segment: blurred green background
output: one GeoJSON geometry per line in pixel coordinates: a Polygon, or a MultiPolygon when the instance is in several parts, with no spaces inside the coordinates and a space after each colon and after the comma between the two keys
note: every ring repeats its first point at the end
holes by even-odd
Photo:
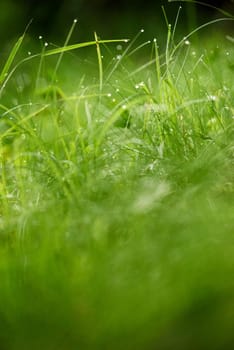
{"type": "MultiPolygon", "coordinates": [[[[102,37],[111,38],[122,36],[134,36],[143,27],[148,37],[157,36],[166,29],[165,21],[162,11],[164,5],[169,21],[173,24],[180,4],[182,7],[182,11],[178,25],[178,30],[182,27],[184,33],[184,28],[191,29],[200,23],[222,15],[213,9],[208,7],[180,1],[170,2],[166,0],[147,0],[149,1],[131,0],[127,1],[95,0],[88,1],[82,0],[59,0],[55,1],[45,0],[0,0],[0,39],[2,44],[7,43],[14,38],[22,33],[29,22],[33,20],[28,30],[31,37],[37,37],[42,34],[47,40],[56,41],[58,44],[63,42],[64,38],[71,23],[74,18],[78,18],[79,24],[77,30],[77,40],[84,40],[92,38],[94,30],[102,37]]],[[[224,9],[233,13],[234,4],[233,0],[203,0],[209,5],[215,6],[224,9]]]]}

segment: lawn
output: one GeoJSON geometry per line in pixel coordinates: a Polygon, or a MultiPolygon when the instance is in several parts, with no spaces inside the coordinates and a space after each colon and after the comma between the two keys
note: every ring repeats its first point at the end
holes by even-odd
{"type": "MultiPolygon", "coordinates": [[[[0,350],[64,350],[91,349],[162,350],[232,349],[234,342],[233,328],[234,322],[234,222],[233,218],[234,202],[234,87],[233,83],[234,63],[234,47],[232,34],[220,33],[212,37],[205,37],[202,29],[193,34],[177,39],[174,28],[169,27],[163,43],[158,47],[157,40],[145,41],[143,29],[134,39],[104,42],[96,36],[87,45],[69,44],[75,22],[63,47],[55,48],[40,39],[41,49],[32,53],[27,37],[22,37],[11,50],[0,75],[0,322],[0,350]]],[[[214,31],[218,23],[211,26],[214,31]]]]}

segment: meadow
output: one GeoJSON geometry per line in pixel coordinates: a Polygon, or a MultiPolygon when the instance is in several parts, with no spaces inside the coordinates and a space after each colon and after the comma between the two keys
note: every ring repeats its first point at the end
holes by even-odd
{"type": "Polygon", "coordinates": [[[31,52],[27,37],[23,35],[11,49],[0,74],[0,338],[0,350],[27,350],[124,349],[128,350],[205,349],[221,350],[233,348],[234,298],[234,238],[234,137],[234,87],[233,83],[234,63],[234,41],[232,33],[216,32],[219,20],[210,25],[215,35],[203,36],[204,27],[178,39],[174,28],[169,25],[162,45],[155,39],[145,42],[143,29],[131,40],[101,40],[96,33],[92,42],[70,45],[70,40],[77,21],[74,21],[63,47],[52,47],[40,37],[41,49],[35,53],[31,52]]]}

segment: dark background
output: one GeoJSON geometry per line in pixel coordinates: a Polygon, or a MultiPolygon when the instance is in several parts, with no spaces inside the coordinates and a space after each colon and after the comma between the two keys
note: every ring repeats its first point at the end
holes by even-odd
{"type": "MultiPolygon", "coordinates": [[[[195,26],[212,19],[217,16],[222,17],[220,13],[207,7],[199,5],[196,6],[191,3],[177,1],[173,2],[152,0],[127,0],[92,0],[88,1],[82,0],[58,0],[54,1],[46,0],[0,0],[0,39],[2,43],[6,42],[18,36],[22,33],[29,22],[33,19],[28,31],[30,35],[35,38],[42,34],[48,41],[56,41],[59,45],[63,40],[74,18],[78,18],[77,35],[78,40],[85,40],[93,38],[93,32],[96,31],[103,38],[113,38],[121,36],[126,37],[132,37],[143,27],[149,36],[155,36],[159,32],[166,30],[166,26],[161,7],[163,5],[165,8],[169,21],[173,23],[179,6],[182,5],[182,10],[178,26],[178,28],[191,29],[195,26]]],[[[234,10],[234,0],[203,0],[203,2],[213,5],[226,10],[233,14],[234,10]]]]}

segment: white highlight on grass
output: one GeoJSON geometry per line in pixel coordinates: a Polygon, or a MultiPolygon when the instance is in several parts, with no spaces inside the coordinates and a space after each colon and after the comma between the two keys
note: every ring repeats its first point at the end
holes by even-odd
{"type": "Polygon", "coordinates": [[[136,90],[137,89],[142,88],[146,85],[145,84],[143,81],[135,85],[136,90]]]}
{"type": "Polygon", "coordinates": [[[73,23],[77,23],[77,21],[79,20],[75,19],[74,18],[73,23]]]}
{"type": "Polygon", "coordinates": [[[46,47],[49,45],[48,42],[45,42],[44,45],[46,47]]]}
{"type": "Polygon", "coordinates": [[[44,39],[43,38],[40,34],[39,39],[40,40],[44,39]]]}
{"type": "Polygon", "coordinates": [[[162,200],[167,196],[169,195],[170,191],[170,185],[166,182],[160,182],[158,183],[149,179],[144,181],[143,180],[142,186],[133,204],[132,210],[136,213],[148,212],[158,205],[159,205],[162,200]]]}
{"type": "Polygon", "coordinates": [[[217,122],[216,118],[211,118],[208,123],[209,124],[216,124],[217,122]]]}
{"type": "Polygon", "coordinates": [[[140,32],[143,33],[144,31],[144,29],[141,29],[140,32]]]}
{"type": "Polygon", "coordinates": [[[217,96],[213,95],[210,95],[206,98],[208,98],[208,101],[212,101],[213,102],[217,100],[217,96]]]}

